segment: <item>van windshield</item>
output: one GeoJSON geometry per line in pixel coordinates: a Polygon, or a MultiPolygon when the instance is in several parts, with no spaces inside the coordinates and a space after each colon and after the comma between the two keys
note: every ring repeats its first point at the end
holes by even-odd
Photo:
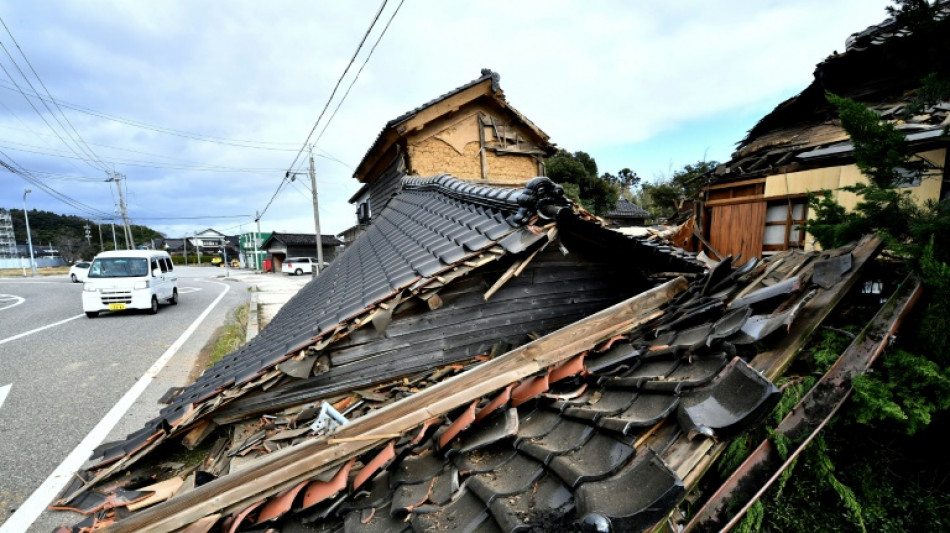
{"type": "Polygon", "coordinates": [[[148,260],[144,258],[133,258],[114,257],[110,258],[98,258],[93,262],[88,274],[89,278],[140,277],[148,275],[148,260]]]}

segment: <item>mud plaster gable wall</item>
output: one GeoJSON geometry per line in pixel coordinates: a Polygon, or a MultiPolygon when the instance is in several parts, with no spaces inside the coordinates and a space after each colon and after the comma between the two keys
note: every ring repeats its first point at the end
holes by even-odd
{"type": "MultiPolygon", "coordinates": [[[[467,108],[463,115],[455,114],[433,122],[417,134],[408,137],[407,146],[410,174],[424,176],[446,172],[461,179],[482,182],[481,141],[479,137],[479,116],[493,116],[496,124],[506,123],[482,106],[467,108]]],[[[486,149],[487,183],[498,185],[523,186],[527,181],[540,174],[535,156],[514,154],[500,155],[486,149]]],[[[501,142],[495,136],[492,128],[484,128],[485,143],[487,147],[501,147],[501,142]]],[[[509,138],[514,134],[528,140],[530,134],[526,129],[508,126],[507,130],[509,138]]],[[[523,149],[536,146],[526,142],[519,146],[523,149]]]]}

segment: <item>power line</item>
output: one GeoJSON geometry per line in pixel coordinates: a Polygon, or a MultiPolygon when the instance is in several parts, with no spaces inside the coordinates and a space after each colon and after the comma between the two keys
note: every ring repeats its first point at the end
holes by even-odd
{"type": "MultiPolygon", "coordinates": [[[[78,146],[90,155],[95,160],[104,166],[104,162],[95,154],[73,125],[51,94],[43,81],[22,49],[14,36],[6,24],[2,17],[0,17],[0,22],[18,50],[36,79],[37,79],[52,103],[56,106],[66,123],[79,140],[78,146]]],[[[36,93],[35,89],[24,74],[17,63],[11,58],[11,60],[29,84],[32,90],[36,93]]],[[[4,45],[3,47],[9,58],[11,56],[4,45]]],[[[64,128],[68,135],[70,133],[64,128]]],[[[72,142],[77,142],[74,138],[72,142]]],[[[3,42],[0,42],[1,47],[3,42]]],[[[59,124],[62,128],[62,123],[59,124]]],[[[55,114],[53,114],[55,119],[55,114]]]]}
{"type": "Polygon", "coordinates": [[[282,179],[274,193],[261,212],[258,213],[255,222],[261,219],[266,212],[287,181],[286,177],[282,179]]]}
{"type": "Polygon", "coordinates": [[[247,214],[240,214],[238,215],[217,215],[195,216],[169,217],[136,217],[136,220],[196,220],[219,219],[246,218],[252,216],[247,214]]]}
{"type": "MultiPolygon", "coordinates": [[[[248,167],[204,166],[170,165],[159,162],[134,160],[130,159],[112,159],[111,163],[134,167],[170,170],[182,170],[206,172],[232,172],[245,173],[270,174],[282,170],[276,167],[248,167]]],[[[20,152],[29,153],[67,159],[78,159],[76,157],[54,152],[35,149],[27,149],[13,145],[0,143],[0,147],[2,147],[20,152]]],[[[20,146],[30,146],[21,144],[20,146]]],[[[11,141],[5,141],[7,144],[11,141]]]]}
{"type": "Polygon", "coordinates": [[[340,108],[358,79],[361,73],[376,49],[405,0],[400,0],[400,2],[396,7],[376,41],[370,50],[361,66],[352,80],[343,96],[338,102],[336,107],[313,144],[317,144],[320,140],[333,120],[340,108]]]}
{"type": "Polygon", "coordinates": [[[104,170],[95,165],[85,156],[79,154],[62,136],[49,122],[43,114],[33,103],[31,99],[25,93],[10,73],[2,63],[0,63],[0,67],[34,111],[63,144],[81,160],[94,168],[98,170],[104,170]]]}
{"type": "MultiPolygon", "coordinates": [[[[202,134],[169,128],[105,113],[62,100],[56,102],[63,107],[88,115],[150,131],[201,141],[228,145],[245,148],[278,151],[292,152],[296,150],[296,142],[281,142],[246,140],[211,136],[202,134]]],[[[13,92],[18,89],[0,81],[0,87],[13,92]]],[[[49,100],[40,94],[27,92],[27,94],[41,100],[49,100]]]]}
{"type": "Polygon", "coordinates": [[[362,38],[358,46],[340,77],[337,81],[328,99],[301,148],[300,148],[291,164],[288,168],[292,170],[295,165],[304,151],[310,143],[310,140],[313,135],[336,93],[343,79],[355,61],[359,53],[387,4],[388,0],[383,0],[372,22],[362,38]]]}
{"type": "Polygon", "coordinates": [[[86,204],[61,192],[45,183],[19,164],[6,153],[0,150],[0,155],[7,159],[7,161],[0,160],[0,165],[10,172],[20,177],[31,184],[42,190],[54,198],[82,212],[94,217],[103,218],[110,218],[109,214],[86,204]]]}
{"type": "MultiPolygon", "coordinates": [[[[285,152],[293,152],[297,150],[296,143],[248,140],[219,137],[178,130],[112,115],[61,100],[57,100],[58,104],[66,108],[95,117],[153,132],[204,142],[235,147],[259,150],[285,152]]],[[[354,167],[321,148],[316,148],[325,154],[316,156],[336,162],[352,170],[354,167]]],[[[0,88],[16,92],[19,89],[1,81],[0,88]]],[[[24,91],[29,95],[41,100],[47,100],[41,95],[24,91]]]]}

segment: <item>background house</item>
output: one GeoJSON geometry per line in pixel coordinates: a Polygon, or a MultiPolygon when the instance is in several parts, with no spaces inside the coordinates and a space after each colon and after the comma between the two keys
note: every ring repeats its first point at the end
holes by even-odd
{"type": "MultiPolygon", "coordinates": [[[[815,242],[798,227],[809,218],[807,195],[825,189],[834,191],[836,201],[850,210],[858,203],[855,195],[838,189],[843,186],[868,182],[855,165],[848,136],[841,126],[836,109],[826,100],[826,91],[853,99],[869,107],[900,130],[918,158],[928,161],[934,168],[919,179],[908,181],[905,188],[919,204],[948,197],[947,150],[950,140],[945,129],[950,119],[950,102],[915,108],[923,79],[937,68],[927,51],[935,46],[928,40],[915,38],[913,32],[890,19],[848,38],[844,53],[836,52],[816,67],[814,81],[800,94],[782,103],[757,123],[739,145],[731,160],[716,169],[711,183],[705,191],[703,234],[718,255],[760,256],[789,248],[812,249],[815,242]]],[[[945,16],[950,14],[950,3],[942,7],[945,16]]]]}
{"type": "Polygon", "coordinates": [[[447,172],[459,179],[490,186],[523,187],[531,178],[545,175],[543,159],[555,153],[556,148],[547,135],[523,115],[508,104],[499,84],[500,75],[484,68],[481,77],[388,122],[357,167],[354,177],[365,185],[350,201],[357,206],[358,221],[365,223],[381,211],[398,188],[402,177],[406,175],[430,176],[447,172]]]}
{"type": "Polygon", "coordinates": [[[641,207],[623,198],[620,198],[615,208],[602,217],[611,225],[617,227],[644,226],[648,220],[653,218],[652,214],[641,207]]]}
{"type": "Polygon", "coordinates": [[[267,254],[260,249],[261,244],[271,236],[271,232],[264,232],[260,233],[254,232],[250,232],[239,235],[238,254],[239,259],[243,267],[255,270],[263,270],[263,261],[267,254]]]}
{"type": "MultiPolygon", "coordinates": [[[[283,233],[273,232],[261,245],[260,249],[267,254],[266,258],[272,260],[272,267],[274,271],[279,271],[283,262],[289,257],[316,257],[316,236],[312,234],[283,233]]],[[[335,235],[321,235],[321,242],[324,262],[333,262],[337,254],[337,248],[343,244],[335,235]]]]}

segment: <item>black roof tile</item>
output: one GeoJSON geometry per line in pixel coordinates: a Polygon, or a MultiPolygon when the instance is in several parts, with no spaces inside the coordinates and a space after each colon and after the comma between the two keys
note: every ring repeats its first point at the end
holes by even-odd
{"type": "Polygon", "coordinates": [[[497,496],[506,496],[525,491],[544,474],[544,469],[542,464],[534,459],[524,455],[519,454],[511,460],[505,463],[493,471],[475,474],[468,479],[466,486],[484,502],[488,504],[497,496]]]}
{"type": "Polygon", "coordinates": [[[581,523],[592,531],[640,531],[654,524],[667,514],[672,506],[676,504],[685,493],[683,483],[652,450],[647,449],[627,467],[607,479],[582,484],[575,492],[577,511],[581,523]],[[628,487],[637,487],[636,491],[630,491],[628,487]]]}
{"type": "Polygon", "coordinates": [[[491,514],[502,530],[507,532],[566,531],[573,529],[565,520],[574,509],[574,498],[570,490],[553,474],[547,473],[531,487],[522,493],[494,498],[490,505],[491,514]]]}
{"type": "Polygon", "coordinates": [[[670,415],[678,405],[680,399],[673,395],[657,392],[640,392],[627,409],[617,415],[605,416],[596,421],[596,426],[623,434],[632,434],[639,428],[652,425],[670,415]]]}
{"type": "Polygon", "coordinates": [[[595,432],[593,436],[578,449],[567,454],[555,457],[550,463],[551,468],[569,487],[577,487],[580,483],[602,479],[614,473],[630,459],[636,453],[633,447],[614,438],[595,432]]]}

